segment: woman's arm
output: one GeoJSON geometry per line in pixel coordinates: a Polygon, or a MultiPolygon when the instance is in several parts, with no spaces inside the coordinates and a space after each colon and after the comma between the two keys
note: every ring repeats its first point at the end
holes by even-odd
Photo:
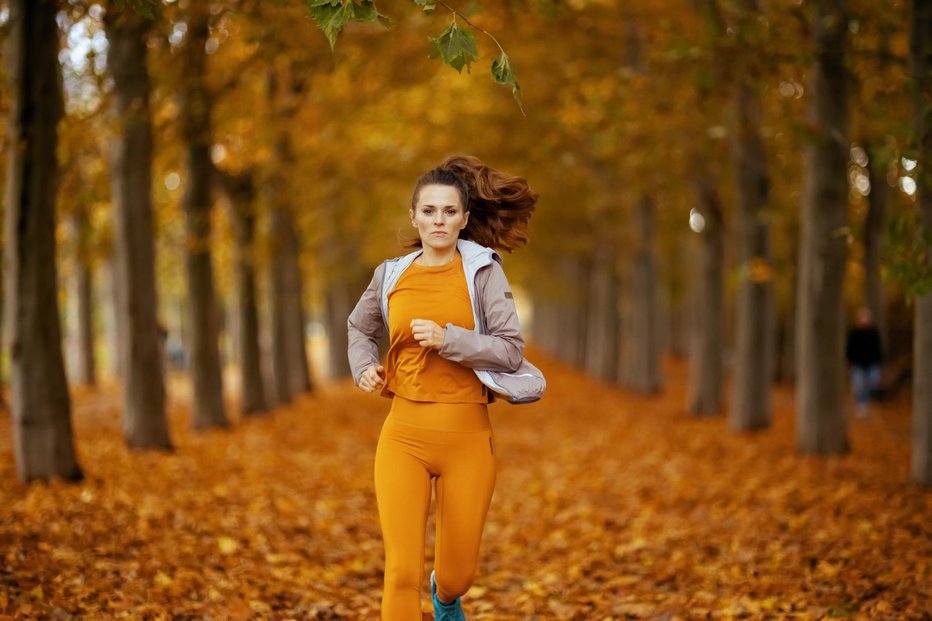
{"type": "Polygon", "coordinates": [[[380,299],[384,268],[384,262],[376,268],[372,279],[370,283],[347,320],[348,338],[348,358],[354,382],[358,386],[362,376],[366,369],[373,365],[379,366],[378,340],[383,333],[384,321],[382,316],[380,299]]]}
{"type": "Polygon", "coordinates": [[[524,342],[510,286],[500,264],[493,260],[490,266],[481,270],[476,277],[476,289],[488,334],[480,334],[476,325],[476,332],[448,323],[445,330],[444,341],[438,353],[445,358],[474,369],[508,372],[516,371],[523,358],[524,342]]]}

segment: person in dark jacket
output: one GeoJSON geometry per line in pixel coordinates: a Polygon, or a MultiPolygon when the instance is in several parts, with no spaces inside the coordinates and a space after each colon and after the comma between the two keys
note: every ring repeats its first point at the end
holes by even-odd
{"type": "Polygon", "coordinates": [[[856,416],[860,418],[866,416],[872,393],[880,386],[882,354],[880,334],[873,320],[871,311],[866,306],[857,310],[856,319],[856,325],[849,331],[846,346],[846,359],[849,365],[852,391],[856,405],[856,416]]]}

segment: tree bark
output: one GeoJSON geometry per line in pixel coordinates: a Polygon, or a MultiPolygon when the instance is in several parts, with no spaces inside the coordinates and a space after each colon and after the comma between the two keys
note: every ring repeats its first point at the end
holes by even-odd
{"type": "Polygon", "coordinates": [[[770,228],[765,211],[770,185],[760,131],[761,115],[759,95],[750,81],[751,77],[746,75],[739,79],[736,95],[737,130],[734,147],[734,162],[738,219],[739,278],[736,320],[736,344],[734,360],[733,392],[729,412],[729,424],[732,430],[745,431],[766,428],[771,425],[771,395],[776,363],[774,291],[770,228]]]}
{"type": "Polygon", "coordinates": [[[75,380],[82,385],[91,386],[96,385],[96,365],[94,353],[92,275],[90,263],[88,243],[88,223],[86,211],[81,206],[71,217],[70,224],[72,241],[75,254],[74,261],[76,272],[72,290],[74,325],[75,331],[74,366],[75,380]]]}
{"type": "Polygon", "coordinates": [[[205,85],[205,46],[208,35],[209,5],[196,2],[189,5],[189,17],[183,56],[181,122],[186,152],[187,176],[183,202],[188,240],[185,254],[191,327],[191,371],[194,388],[194,426],[199,429],[229,426],[223,399],[221,366],[219,352],[219,320],[210,250],[211,224],[210,220],[211,204],[211,96],[205,85]]]}
{"type": "Polygon", "coordinates": [[[692,341],[690,352],[691,364],[687,394],[687,411],[694,416],[706,416],[720,413],[722,408],[724,334],[724,223],[720,198],[713,179],[709,175],[705,175],[696,182],[699,208],[705,219],[705,227],[701,234],[701,248],[696,277],[694,279],[692,341]]]}
{"type": "Polygon", "coordinates": [[[636,392],[649,395],[658,393],[661,389],[661,380],[659,354],[657,343],[657,265],[655,245],[655,208],[651,198],[643,194],[636,207],[636,221],[639,243],[634,257],[631,284],[631,313],[626,352],[624,384],[636,392]]]}
{"type": "Polygon", "coordinates": [[[806,453],[835,454],[848,452],[849,446],[845,409],[844,320],[842,290],[845,272],[848,201],[847,166],[849,148],[846,56],[848,20],[845,0],[819,0],[815,3],[814,22],[815,55],[811,72],[809,117],[815,134],[806,150],[806,173],[803,204],[802,237],[800,249],[797,336],[798,376],[796,396],[797,423],[796,432],[797,448],[806,453]]]}
{"type": "MultiPolygon", "coordinates": [[[[287,340],[287,308],[286,299],[288,295],[285,260],[280,241],[284,236],[284,215],[282,210],[273,206],[270,213],[269,234],[271,245],[268,268],[271,299],[270,307],[272,384],[275,402],[279,404],[289,404],[293,398],[287,340]]],[[[282,182],[278,173],[273,173],[272,179],[268,182],[274,186],[268,191],[273,198],[277,192],[274,185],[282,182]]]]}
{"type": "Polygon", "coordinates": [[[361,291],[366,286],[358,287],[351,287],[346,278],[336,277],[331,280],[328,289],[326,301],[328,342],[328,370],[330,379],[346,378],[351,375],[346,353],[348,346],[348,337],[346,327],[346,320],[355,303],[351,291],[361,291]]]}
{"type": "MultiPolygon", "coordinates": [[[[910,47],[911,72],[914,81],[913,120],[917,146],[917,193],[916,200],[922,224],[920,234],[924,235],[926,261],[932,266],[932,164],[932,46],[929,41],[932,28],[932,3],[928,0],[912,0],[912,27],[910,47]]],[[[913,441],[911,480],[925,486],[932,486],[932,292],[917,297],[914,314],[914,348],[913,441]]]]}
{"type": "Polygon", "coordinates": [[[55,255],[55,207],[58,171],[56,152],[58,137],[57,128],[63,109],[56,16],[57,2],[50,0],[11,0],[9,4],[9,35],[6,58],[10,89],[8,170],[6,182],[5,215],[6,324],[10,349],[10,379],[14,451],[18,476],[23,482],[59,476],[72,481],[83,477],[74,451],[70,402],[62,354],[55,255]]]}
{"type": "Polygon", "coordinates": [[[247,171],[234,176],[222,171],[216,171],[220,186],[228,197],[235,236],[236,286],[238,301],[235,311],[236,315],[237,345],[241,377],[241,412],[245,415],[259,414],[268,410],[261,370],[261,359],[259,339],[259,324],[256,294],[255,241],[255,224],[256,218],[254,206],[256,192],[252,171],[247,171]]]}
{"type": "Polygon", "coordinates": [[[560,330],[557,337],[558,357],[566,363],[577,368],[583,368],[585,357],[586,328],[585,323],[586,315],[581,301],[585,298],[587,287],[587,275],[581,259],[570,255],[563,255],[559,260],[558,269],[564,282],[568,288],[567,294],[560,299],[557,305],[560,330]]]}
{"type": "Polygon", "coordinates": [[[119,377],[122,373],[120,368],[121,362],[122,342],[120,322],[118,318],[119,310],[122,306],[119,301],[118,286],[118,267],[114,249],[106,261],[101,272],[101,300],[103,320],[104,336],[107,346],[106,366],[107,372],[111,377],[119,377]]]}
{"type": "MultiPolygon", "coordinates": [[[[289,380],[293,394],[309,393],[312,389],[309,360],[307,354],[307,343],[305,327],[306,317],[304,306],[304,280],[300,262],[300,240],[294,219],[289,210],[286,215],[289,222],[284,241],[284,276],[288,292],[286,312],[287,348],[289,360],[289,380]]],[[[352,307],[348,307],[346,317],[352,311],[352,307]]],[[[346,349],[344,348],[342,357],[346,358],[346,349]]],[[[346,333],[345,326],[341,333],[346,333]]]]}
{"type": "Polygon", "coordinates": [[[614,249],[604,241],[597,244],[589,282],[589,291],[588,312],[585,351],[585,370],[590,376],[613,383],[617,376],[619,335],[618,290],[618,279],[614,249]]]}
{"type": "Polygon", "coordinates": [[[115,83],[115,111],[120,130],[112,146],[111,165],[111,185],[115,234],[115,264],[113,285],[118,306],[116,310],[120,365],[123,383],[123,431],[128,446],[135,448],[172,449],[166,413],[161,334],[157,316],[153,211],[151,197],[153,144],[149,103],[150,84],[146,63],[146,38],[150,24],[130,8],[110,4],[104,23],[109,43],[108,66],[115,83]]]}

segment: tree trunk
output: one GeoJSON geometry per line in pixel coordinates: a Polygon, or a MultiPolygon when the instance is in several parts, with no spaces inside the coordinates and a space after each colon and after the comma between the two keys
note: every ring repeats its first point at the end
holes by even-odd
{"type": "Polygon", "coordinates": [[[732,401],[729,413],[729,424],[732,430],[745,431],[766,428],[771,425],[771,395],[776,363],[774,293],[770,229],[765,212],[770,185],[759,128],[761,121],[760,97],[750,82],[750,75],[739,80],[736,96],[737,130],[734,147],[738,220],[739,275],[732,401]]]}
{"type": "Polygon", "coordinates": [[[348,339],[346,327],[346,319],[351,311],[356,300],[352,299],[353,295],[350,291],[361,291],[364,287],[351,287],[346,278],[338,277],[332,279],[329,285],[326,299],[328,344],[328,374],[331,379],[337,379],[351,376],[347,357],[348,339]]]}
{"type": "Polygon", "coordinates": [[[120,366],[123,383],[123,430],[128,446],[135,448],[172,449],[166,413],[161,333],[157,317],[153,212],[151,198],[151,176],[153,147],[149,101],[149,77],[146,66],[146,39],[149,23],[128,7],[119,8],[111,4],[108,8],[105,24],[109,43],[108,65],[114,80],[116,113],[121,131],[112,146],[111,165],[111,181],[115,236],[115,253],[114,286],[118,306],[116,311],[120,366]]]}
{"type": "Polygon", "coordinates": [[[689,281],[691,280],[690,255],[684,248],[687,243],[685,238],[673,245],[670,250],[669,263],[672,267],[672,275],[667,292],[669,315],[667,319],[669,326],[669,336],[666,351],[673,356],[680,358],[687,356],[689,349],[689,281]]]}
{"type": "Polygon", "coordinates": [[[183,201],[188,239],[185,252],[191,333],[191,372],[194,389],[194,427],[202,429],[228,426],[222,391],[222,380],[219,350],[219,321],[210,251],[211,171],[210,149],[211,143],[211,97],[205,86],[205,45],[208,35],[209,5],[195,2],[189,5],[189,17],[183,56],[181,122],[186,151],[187,177],[183,201]]]}
{"type": "Polygon", "coordinates": [[[261,413],[268,410],[261,370],[261,358],[259,340],[259,323],[256,296],[255,239],[255,217],[254,204],[256,192],[252,172],[248,171],[235,176],[217,170],[220,186],[227,195],[230,203],[236,246],[236,288],[238,297],[236,324],[241,380],[241,412],[245,415],[261,413]]]}
{"type": "MultiPolygon", "coordinates": [[[[932,3],[928,0],[912,0],[912,27],[910,47],[911,69],[915,87],[913,122],[918,149],[917,158],[917,204],[920,214],[926,247],[926,260],[932,265],[932,163],[932,46],[929,41],[932,28],[932,3]]],[[[932,486],[932,293],[927,293],[916,300],[914,320],[914,370],[912,480],[924,486],[932,486]]]]}
{"type": "Polygon", "coordinates": [[[585,352],[585,370],[590,376],[613,383],[617,375],[619,334],[618,287],[614,249],[605,241],[598,243],[590,277],[588,311],[585,352]]]}
{"type": "MultiPolygon", "coordinates": [[[[286,299],[288,295],[285,259],[281,241],[285,234],[284,214],[281,209],[273,206],[270,213],[269,228],[270,250],[268,262],[269,285],[271,300],[269,310],[270,314],[271,358],[272,383],[275,402],[279,404],[289,404],[293,398],[287,340],[288,331],[287,322],[287,308],[286,299]]],[[[273,173],[269,182],[272,186],[269,191],[270,197],[275,197],[278,190],[274,186],[282,182],[277,173],[273,173]]]]}
{"type": "MultiPolygon", "coordinates": [[[[284,260],[285,278],[288,294],[286,301],[287,354],[289,358],[289,381],[293,395],[311,392],[310,368],[307,354],[305,326],[306,316],[304,309],[304,281],[300,263],[300,240],[294,219],[289,211],[285,214],[288,218],[289,225],[286,231],[284,250],[284,260]]],[[[349,306],[346,317],[353,310],[349,306]]],[[[342,351],[346,359],[346,350],[342,351]]],[[[342,332],[346,332],[345,325],[342,332]]]]}
{"type": "Polygon", "coordinates": [[[117,259],[115,255],[116,250],[113,249],[101,272],[101,295],[104,335],[107,346],[106,366],[107,372],[111,377],[118,377],[122,375],[120,367],[121,363],[122,340],[119,316],[119,310],[122,306],[119,300],[117,259]]]}
{"type": "Polygon", "coordinates": [[[697,181],[697,194],[699,209],[705,219],[705,226],[700,235],[701,248],[694,285],[692,334],[690,352],[691,364],[687,394],[687,411],[694,416],[706,416],[720,413],[722,408],[724,332],[724,225],[721,202],[713,179],[706,174],[697,181]]]}
{"type": "Polygon", "coordinates": [[[864,297],[866,305],[871,311],[876,325],[880,333],[884,352],[889,354],[889,335],[888,330],[886,300],[881,272],[881,257],[883,249],[887,207],[889,200],[889,186],[886,179],[889,162],[880,149],[872,148],[868,145],[866,149],[868,156],[868,169],[870,189],[868,197],[868,209],[864,229],[864,297]]]}
{"type": "Polygon", "coordinates": [[[817,0],[814,19],[815,55],[811,72],[809,117],[815,133],[806,151],[806,174],[803,203],[802,240],[800,248],[797,336],[798,376],[796,398],[797,422],[796,432],[798,449],[807,453],[835,454],[848,452],[849,444],[845,414],[845,382],[843,290],[846,258],[846,231],[848,207],[847,166],[849,152],[846,51],[848,20],[845,0],[817,0]]]}
{"type": "Polygon", "coordinates": [[[568,293],[560,299],[557,306],[558,310],[560,330],[557,339],[558,357],[567,364],[579,368],[583,366],[585,358],[585,339],[586,332],[584,307],[581,302],[586,294],[587,276],[581,259],[570,255],[564,255],[559,260],[558,270],[560,271],[563,281],[567,285],[568,293]]]}
{"type": "Polygon", "coordinates": [[[655,210],[653,201],[645,195],[639,199],[636,209],[636,222],[639,244],[634,257],[631,287],[631,301],[630,330],[628,334],[625,367],[625,384],[636,392],[649,395],[658,393],[661,389],[661,380],[659,354],[657,343],[657,264],[655,247],[655,210]]]}
{"type": "Polygon", "coordinates": [[[58,170],[56,156],[58,137],[57,126],[63,112],[58,51],[57,2],[50,0],[10,0],[6,60],[10,87],[8,172],[6,181],[5,218],[6,323],[10,348],[10,386],[12,406],[13,442],[18,477],[23,481],[61,477],[74,481],[83,477],[74,452],[70,404],[61,346],[61,331],[58,307],[55,244],[55,207],[58,170]]]}
{"type": "Polygon", "coordinates": [[[94,350],[92,287],[92,271],[90,265],[88,242],[88,229],[89,225],[86,211],[81,206],[72,216],[70,220],[71,235],[75,252],[74,261],[76,272],[71,295],[73,302],[74,313],[75,343],[73,362],[76,382],[86,386],[96,385],[96,368],[94,350]]]}

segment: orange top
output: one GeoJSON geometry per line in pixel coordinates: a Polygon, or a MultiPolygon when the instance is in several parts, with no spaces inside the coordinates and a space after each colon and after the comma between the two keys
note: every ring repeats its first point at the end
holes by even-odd
{"type": "Polygon", "coordinates": [[[453,261],[443,266],[425,266],[413,263],[406,269],[388,296],[390,346],[385,361],[387,390],[409,400],[448,403],[488,403],[487,391],[470,368],[441,357],[437,350],[420,346],[414,338],[410,324],[413,319],[429,319],[443,327],[450,323],[468,329],[474,329],[474,322],[461,255],[457,252],[453,261]]]}

